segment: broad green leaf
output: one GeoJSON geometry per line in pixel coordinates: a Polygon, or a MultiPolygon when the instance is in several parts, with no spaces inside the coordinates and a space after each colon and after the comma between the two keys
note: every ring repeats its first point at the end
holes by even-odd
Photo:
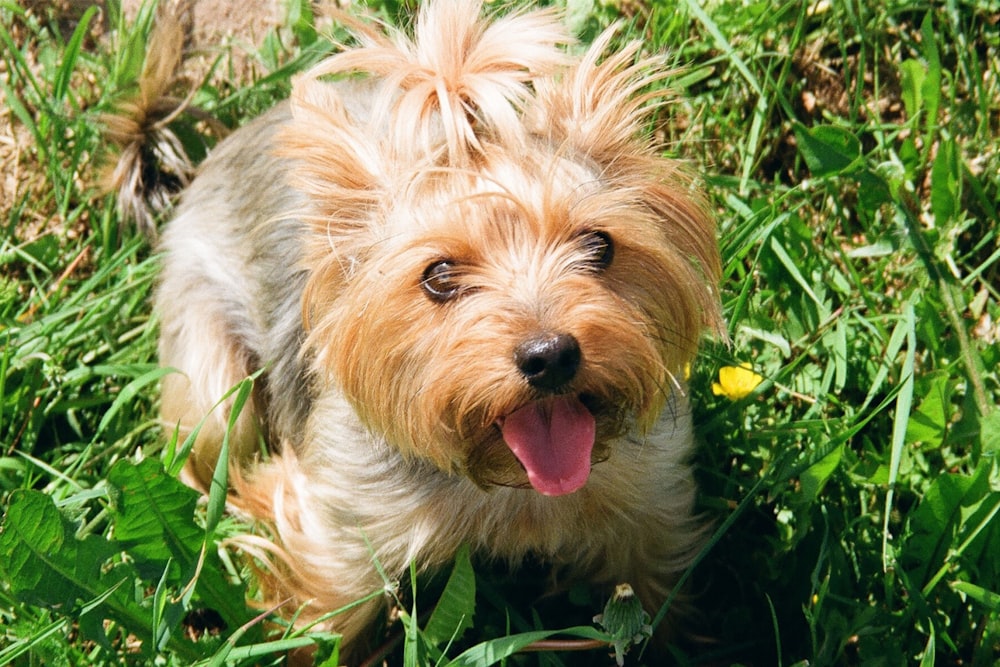
{"type": "Polygon", "coordinates": [[[98,585],[101,569],[105,563],[117,550],[115,545],[96,535],[89,535],[82,539],[74,538],[75,529],[61,514],[49,496],[34,491],[17,491],[12,495],[0,535],[0,561],[12,593],[23,601],[40,606],[70,608],[79,600],[95,598],[103,591],[98,585]]]}
{"type": "MultiPolygon", "coordinates": [[[[0,537],[0,561],[11,592],[23,601],[69,615],[78,610],[75,616],[83,636],[102,645],[110,645],[105,633],[104,619],[111,619],[141,639],[144,652],[152,649],[152,611],[136,594],[135,584],[140,577],[129,561],[112,557],[121,552],[121,546],[96,535],[88,535],[82,539],[75,537],[75,527],[59,512],[50,496],[34,491],[18,491],[12,494],[0,537]],[[81,608],[80,601],[91,601],[81,608]]],[[[188,641],[176,638],[171,643],[172,649],[189,658],[197,657],[188,641]]]]}
{"type": "Polygon", "coordinates": [[[956,147],[953,140],[945,138],[940,141],[937,153],[933,162],[931,172],[931,192],[930,196],[931,208],[937,225],[942,226],[952,222],[960,208],[960,190],[962,175],[956,147]]]}
{"type": "Polygon", "coordinates": [[[112,496],[112,509],[115,517],[114,530],[115,538],[133,557],[144,576],[151,579],[159,576],[168,560],[174,558],[184,570],[194,567],[204,532],[193,522],[198,493],[166,474],[161,464],[156,459],[146,459],[137,464],[127,460],[118,461],[112,468],[107,479],[114,492],[112,496]]]}
{"type": "Polygon", "coordinates": [[[308,0],[292,0],[287,3],[287,23],[291,28],[293,33],[301,45],[308,46],[317,41],[318,35],[315,25],[315,18],[312,5],[308,0]]]}
{"type": "Polygon", "coordinates": [[[342,636],[331,633],[326,633],[312,632],[309,636],[316,646],[313,656],[315,667],[337,667],[341,664],[339,658],[339,653],[342,636]]]}
{"type": "Polygon", "coordinates": [[[933,131],[937,122],[938,111],[941,104],[942,67],[938,45],[939,34],[934,23],[934,13],[929,9],[920,25],[922,54],[927,64],[926,75],[925,79],[921,82],[922,94],[927,112],[926,127],[929,134],[933,131]]]}
{"type": "Polygon", "coordinates": [[[126,548],[146,580],[156,580],[165,574],[171,587],[184,588],[197,576],[197,592],[203,602],[218,612],[230,627],[239,626],[252,615],[245,607],[243,589],[227,579],[216,553],[210,548],[203,555],[204,531],[195,521],[195,509],[199,494],[165,472],[162,463],[155,459],[147,459],[137,464],[127,460],[118,461],[110,472],[108,481],[112,491],[112,508],[115,520],[115,535],[119,543],[126,548]],[[168,568],[171,561],[177,564],[177,568],[168,568]]]}
{"type": "Polygon", "coordinates": [[[843,445],[836,448],[819,461],[808,468],[803,472],[800,478],[802,493],[809,502],[816,500],[827,481],[839,465],[843,454],[843,445]]]}
{"type": "Polygon", "coordinates": [[[857,174],[859,206],[859,213],[864,214],[878,211],[882,205],[891,203],[893,199],[892,188],[890,182],[883,174],[871,169],[865,168],[857,174]]]}
{"type": "Polygon", "coordinates": [[[915,118],[923,108],[923,84],[928,74],[925,65],[916,60],[909,59],[900,63],[901,95],[908,118],[915,118]]]}
{"type": "Polygon", "coordinates": [[[910,418],[906,426],[906,442],[911,443],[922,443],[933,446],[939,446],[946,435],[951,414],[951,390],[953,381],[948,373],[943,372],[935,375],[925,387],[923,399],[915,410],[911,413],[910,418]]]}
{"type": "Polygon", "coordinates": [[[579,626],[563,630],[545,631],[534,631],[499,638],[487,641],[472,647],[448,663],[448,667],[488,667],[498,663],[534,642],[549,638],[554,635],[566,635],[586,639],[594,639],[611,643],[612,639],[607,634],[588,626],[579,626]]]}
{"type": "Polygon", "coordinates": [[[931,572],[938,571],[945,565],[950,553],[957,549],[963,538],[964,531],[975,526],[966,525],[991,494],[989,476],[991,462],[986,462],[973,475],[959,474],[944,474],[935,479],[920,503],[909,517],[909,537],[906,542],[902,558],[912,573],[912,580],[922,588],[932,581],[931,572]]]}
{"type": "Polygon", "coordinates": [[[830,125],[824,125],[808,128],[796,122],[793,127],[797,141],[798,148],[812,174],[817,177],[837,175],[849,172],[861,162],[862,150],[860,141],[854,134],[845,129],[830,125]]]}
{"type": "Polygon", "coordinates": [[[465,631],[472,626],[472,620],[475,610],[476,583],[468,546],[463,546],[456,555],[454,566],[439,601],[425,627],[424,634],[433,643],[438,645],[459,639],[465,631]]]}
{"type": "Polygon", "coordinates": [[[980,446],[982,454],[991,453],[1000,451],[1000,408],[995,408],[980,419],[980,446]]]}

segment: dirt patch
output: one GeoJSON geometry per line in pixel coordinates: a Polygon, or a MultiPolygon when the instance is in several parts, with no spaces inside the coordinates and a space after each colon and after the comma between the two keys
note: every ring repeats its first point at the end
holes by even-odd
{"type": "Polygon", "coordinates": [[[41,168],[32,157],[32,139],[28,130],[17,121],[3,91],[0,90],[0,165],[0,219],[9,220],[12,208],[33,192],[40,194],[44,187],[44,181],[41,177],[41,168]]]}
{"type": "MultiPolygon", "coordinates": [[[[182,17],[187,35],[185,46],[185,66],[190,73],[201,74],[220,54],[225,53],[227,57],[227,66],[224,75],[237,84],[250,78],[255,68],[253,53],[270,31],[282,24],[285,12],[283,0],[262,0],[251,2],[244,0],[172,0],[182,17]]],[[[125,16],[133,20],[144,0],[123,0],[122,6],[125,16]]]]}

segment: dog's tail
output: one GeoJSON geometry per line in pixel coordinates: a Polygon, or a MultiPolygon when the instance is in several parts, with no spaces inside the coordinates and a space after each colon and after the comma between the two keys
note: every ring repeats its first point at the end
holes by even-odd
{"type": "Polygon", "coordinates": [[[184,97],[173,94],[181,82],[178,74],[182,60],[185,37],[183,1],[165,1],[159,3],[152,30],[147,41],[143,68],[134,89],[116,105],[115,110],[100,117],[104,137],[117,157],[101,173],[101,186],[104,191],[116,194],[118,213],[122,222],[133,222],[148,237],[155,238],[157,217],[170,207],[176,194],[187,185],[194,173],[194,166],[181,140],[170,125],[181,116],[188,115],[211,122],[214,130],[218,124],[190,104],[194,91],[184,97]]]}

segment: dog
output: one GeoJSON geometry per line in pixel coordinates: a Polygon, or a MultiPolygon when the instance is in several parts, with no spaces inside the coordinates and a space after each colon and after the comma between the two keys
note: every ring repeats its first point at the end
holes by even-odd
{"type": "MultiPolygon", "coordinates": [[[[519,9],[493,14],[478,0],[431,0],[420,8],[412,30],[345,18],[355,42],[295,79],[290,99],[219,142],[185,190],[159,241],[164,267],[155,295],[161,363],[178,370],[163,381],[162,419],[185,435],[200,428],[184,474],[191,485],[208,489],[224,438],[228,441],[232,507],[267,526],[267,536],[246,536],[241,545],[263,564],[262,589],[302,622],[348,605],[410,572],[443,568],[463,544],[485,559],[517,567],[528,558],[549,564],[557,586],[582,581],[608,589],[627,581],[649,611],[660,608],[701,547],[705,529],[694,512],[693,435],[684,374],[706,330],[722,332],[717,286],[721,271],[714,222],[689,170],[661,153],[649,133],[653,112],[669,99],[664,83],[673,73],[661,57],[642,55],[638,40],[613,51],[614,25],[586,48],[576,46],[553,9],[519,9]],[[249,375],[261,371],[251,400],[237,416],[220,398],[249,375]]],[[[343,656],[360,656],[388,602],[382,595],[323,621],[343,637],[343,656]]]]}

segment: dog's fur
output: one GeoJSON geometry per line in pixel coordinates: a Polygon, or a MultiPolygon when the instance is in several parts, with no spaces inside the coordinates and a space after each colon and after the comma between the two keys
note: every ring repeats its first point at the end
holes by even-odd
{"type": "MultiPolygon", "coordinates": [[[[245,538],[243,546],[265,562],[265,590],[290,611],[306,604],[306,620],[384,587],[382,575],[401,577],[412,561],[423,571],[447,564],[462,543],[488,558],[517,565],[529,556],[552,564],[557,581],[630,582],[648,609],[657,610],[696,553],[702,531],[692,514],[695,490],[690,467],[691,422],[682,378],[704,328],[720,326],[716,286],[720,270],[713,225],[688,173],[658,152],[644,133],[669,72],[657,58],[640,58],[638,42],[609,54],[610,30],[580,56],[570,56],[570,39],[548,9],[483,18],[479,0],[433,0],[421,9],[413,34],[351,20],[358,45],[330,58],[296,81],[292,98],[222,142],[204,163],[162,236],[164,268],[155,303],[161,322],[161,363],[180,369],[163,384],[164,421],[189,433],[230,388],[261,367],[267,370],[230,436],[233,505],[268,525],[271,540],[245,538]],[[260,456],[261,435],[273,453],[260,456]]],[[[222,408],[203,425],[185,472],[194,485],[209,484],[229,416],[222,408]]],[[[328,624],[356,648],[385,605],[379,598],[335,617],[328,624]]]]}

